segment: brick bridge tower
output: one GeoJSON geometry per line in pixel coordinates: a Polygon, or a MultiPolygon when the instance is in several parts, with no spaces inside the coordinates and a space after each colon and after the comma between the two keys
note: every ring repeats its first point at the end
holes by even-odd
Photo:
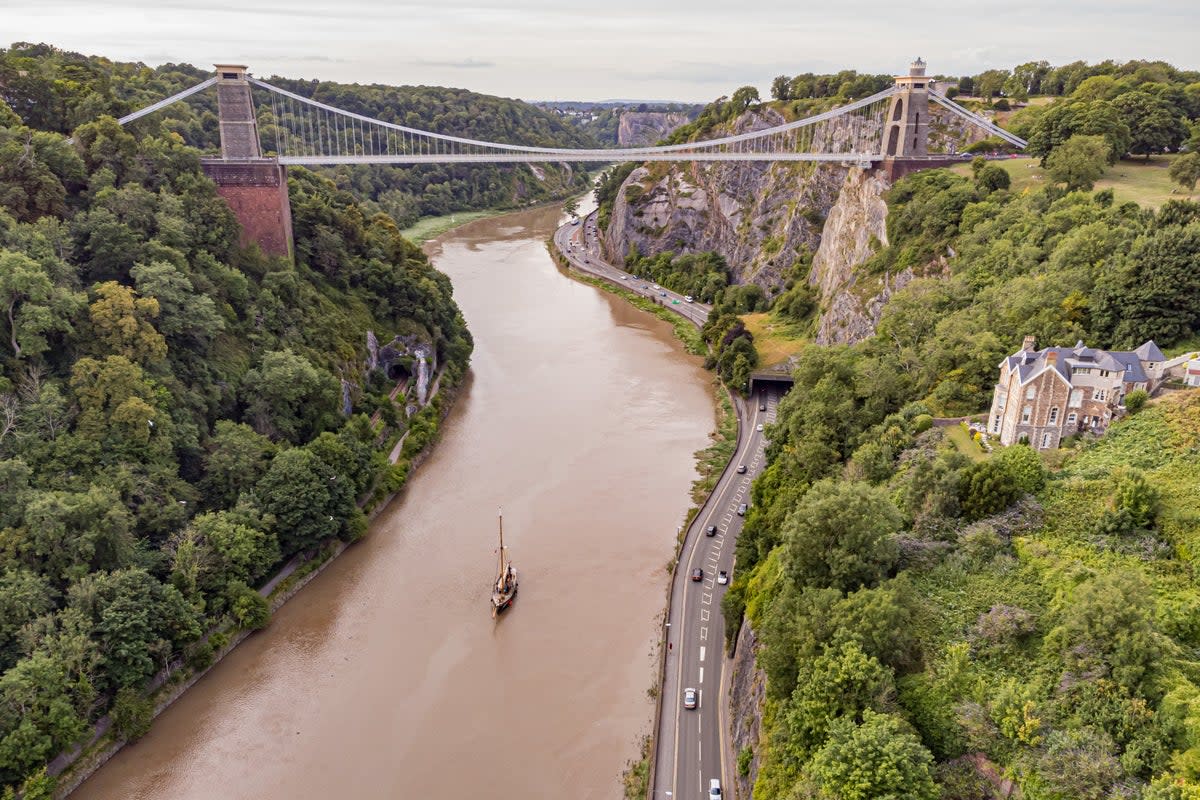
{"type": "Polygon", "coordinates": [[[202,158],[203,171],[217,184],[217,191],[231,208],[242,227],[242,246],[256,243],[268,255],[292,257],[292,226],[285,168],[274,158],[262,156],[252,97],[244,65],[216,65],[221,152],[220,158],[202,158]]]}

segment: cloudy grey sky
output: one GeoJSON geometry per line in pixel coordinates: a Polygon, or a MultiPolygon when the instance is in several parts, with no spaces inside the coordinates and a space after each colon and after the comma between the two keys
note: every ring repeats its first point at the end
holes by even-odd
{"type": "Polygon", "coordinates": [[[352,82],[448,85],[523,99],[671,99],[706,101],[749,83],[766,90],[773,75],[844,70],[902,72],[913,56],[922,55],[935,73],[962,74],[1044,58],[1058,64],[1078,59],[1163,59],[1185,68],[1200,68],[1200,3],[1195,0],[1017,0],[1013,2],[836,0],[446,0],[421,2],[353,0],[0,0],[0,42],[43,41],[71,50],[148,63],[189,62],[201,66],[225,60],[248,64],[259,77],[277,74],[352,82]]]}

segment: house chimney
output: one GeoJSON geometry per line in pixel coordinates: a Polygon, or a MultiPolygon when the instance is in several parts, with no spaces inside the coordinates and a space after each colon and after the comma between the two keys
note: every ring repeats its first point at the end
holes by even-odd
{"type": "Polygon", "coordinates": [[[1051,349],[1046,355],[1046,361],[1049,366],[1053,366],[1056,364],[1057,356],[1057,352],[1051,349]]]}
{"type": "Polygon", "coordinates": [[[1036,344],[1036,337],[1031,335],[1024,338],[1022,349],[1024,351],[1031,352],[1035,350],[1036,344]]]}

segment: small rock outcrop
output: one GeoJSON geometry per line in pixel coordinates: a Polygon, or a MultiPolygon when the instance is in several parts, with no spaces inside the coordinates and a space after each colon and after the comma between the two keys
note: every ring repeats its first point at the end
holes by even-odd
{"type": "Polygon", "coordinates": [[[666,137],[677,128],[690,122],[689,116],[682,112],[651,112],[627,111],[620,115],[617,134],[618,146],[623,147],[634,147],[655,144],[666,137]]]}
{"type": "Polygon", "coordinates": [[[409,394],[415,393],[415,404],[407,406],[409,416],[426,404],[431,380],[437,369],[436,347],[417,335],[398,335],[388,344],[380,347],[374,331],[367,331],[368,370],[380,369],[393,378],[398,377],[398,370],[402,370],[415,379],[409,394]]]}

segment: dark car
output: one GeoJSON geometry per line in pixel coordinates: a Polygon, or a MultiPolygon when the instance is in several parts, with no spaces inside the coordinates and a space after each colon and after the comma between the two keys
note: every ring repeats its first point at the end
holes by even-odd
{"type": "Polygon", "coordinates": [[[747,472],[747,469],[745,465],[739,465],[735,471],[739,474],[743,474],[747,472]]]}
{"type": "Polygon", "coordinates": [[[697,582],[701,581],[703,578],[703,570],[700,568],[694,568],[691,574],[692,581],[697,582]]]}
{"type": "Polygon", "coordinates": [[[759,406],[759,410],[762,411],[766,411],[767,407],[765,402],[761,402],[759,406]]]}
{"type": "Polygon", "coordinates": [[[715,525],[708,525],[706,529],[706,536],[711,537],[716,535],[717,529],[715,525]]]}

